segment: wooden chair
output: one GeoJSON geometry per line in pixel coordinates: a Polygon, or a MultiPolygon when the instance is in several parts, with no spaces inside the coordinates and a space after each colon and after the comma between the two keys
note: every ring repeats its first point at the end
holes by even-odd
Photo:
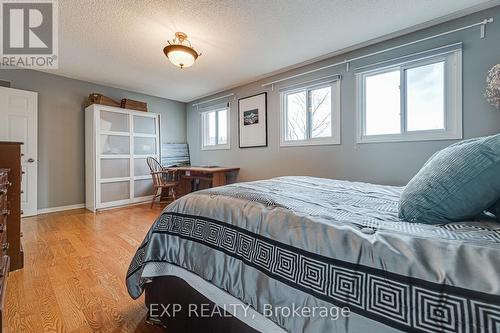
{"type": "MultiPolygon", "coordinates": [[[[162,143],[162,152],[161,165],[166,167],[185,166],[191,166],[189,148],[188,144],[184,143],[179,144],[177,143],[162,143]]],[[[196,191],[202,188],[212,187],[212,179],[206,177],[206,175],[191,172],[190,176],[183,175],[179,175],[179,177],[184,179],[191,180],[191,191],[196,191]],[[201,186],[203,181],[205,186],[201,186]]]]}
{"type": "Polygon", "coordinates": [[[166,190],[166,200],[171,195],[172,200],[176,200],[175,189],[179,183],[177,171],[163,168],[159,162],[153,157],[147,157],[147,163],[150,169],[154,187],[153,194],[153,198],[151,204],[151,209],[153,206],[156,198],[160,198],[159,202],[161,203],[162,199],[162,195],[166,190]]]}

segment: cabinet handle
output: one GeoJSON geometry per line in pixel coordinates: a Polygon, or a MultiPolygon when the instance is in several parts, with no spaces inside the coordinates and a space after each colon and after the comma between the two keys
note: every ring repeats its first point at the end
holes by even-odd
{"type": "Polygon", "coordinates": [[[2,215],[7,216],[5,215],[10,215],[10,210],[6,209],[2,210],[1,216],[2,215]]]}

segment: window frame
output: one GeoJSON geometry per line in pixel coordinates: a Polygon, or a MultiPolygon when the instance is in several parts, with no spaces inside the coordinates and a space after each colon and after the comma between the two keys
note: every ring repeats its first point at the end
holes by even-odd
{"type": "MultiPolygon", "coordinates": [[[[297,88],[283,89],[280,93],[280,147],[296,147],[303,146],[326,145],[339,145],[341,140],[340,131],[341,131],[340,114],[340,79],[319,82],[311,85],[304,85],[297,88]],[[311,119],[310,114],[310,106],[309,91],[323,88],[330,87],[331,89],[331,130],[332,136],[327,137],[313,138],[309,137],[304,140],[286,140],[287,122],[287,95],[305,91],[307,96],[307,103],[306,107],[309,119],[311,119]]],[[[312,129],[310,128],[311,120],[307,121],[306,130],[309,136],[312,129]]]]}
{"type": "Polygon", "coordinates": [[[356,131],[357,143],[407,142],[412,141],[426,141],[459,139],[463,139],[462,116],[462,48],[437,54],[431,53],[421,57],[407,61],[368,69],[356,73],[356,116],[357,120],[356,131]],[[437,63],[444,62],[444,129],[419,130],[411,131],[407,131],[408,98],[407,95],[407,70],[437,63]],[[389,134],[366,135],[366,78],[372,76],[389,72],[399,69],[400,75],[400,103],[401,133],[389,134]]]}
{"type": "Polygon", "coordinates": [[[201,150],[230,150],[230,109],[228,105],[223,107],[217,107],[208,109],[204,111],[200,112],[201,118],[201,150]],[[206,120],[206,115],[215,112],[216,141],[216,145],[206,145],[205,140],[207,127],[206,120]],[[218,144],[219,137],[218,132],[219,134],[219,112],[225,110],[227,114],[227,143],[223,144],[218,144]]]}

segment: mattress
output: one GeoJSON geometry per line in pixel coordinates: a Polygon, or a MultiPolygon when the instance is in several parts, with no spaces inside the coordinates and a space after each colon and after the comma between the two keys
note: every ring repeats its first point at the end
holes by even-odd
{"type": "Polygon", "coordinates": [[[288,332],[354,332],[369,330],[375,332],[403,331],[410,332],[492,332],[497,329],[500,316],[500,285],[498,281],[500,262],[500,225],[492,221],[468,221],[437,226],[400,221],[397,212],[398,199],[403,188],[308,177],[281,177],[269,180],[237,184],[196,192],[181,198],[168,206],[151,228],[131,263],[127,276],[127,285],[130,295],[135,298],[141,295],[145,281],[144,268],[153,263],[158,266],[174,264],[198,276],[246,304],[288,332]],[[309,310],[308,315],[298,315],[273,310],[293,306],[309,310]],[[331,311],[324,316],[310,314],[310,309],[324,309],[331,311]],[[333,309],[348,309],[348,316],[339,316],[333,309]]]}

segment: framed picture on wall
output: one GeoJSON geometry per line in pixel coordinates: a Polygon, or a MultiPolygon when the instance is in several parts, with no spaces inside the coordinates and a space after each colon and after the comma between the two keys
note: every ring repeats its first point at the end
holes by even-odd
{"type": "Polygon", "coordinates": [[[267,147],[267,92],[243,98],[238,100],[239,120],[239,148],[262,147],[267,147]]]}

